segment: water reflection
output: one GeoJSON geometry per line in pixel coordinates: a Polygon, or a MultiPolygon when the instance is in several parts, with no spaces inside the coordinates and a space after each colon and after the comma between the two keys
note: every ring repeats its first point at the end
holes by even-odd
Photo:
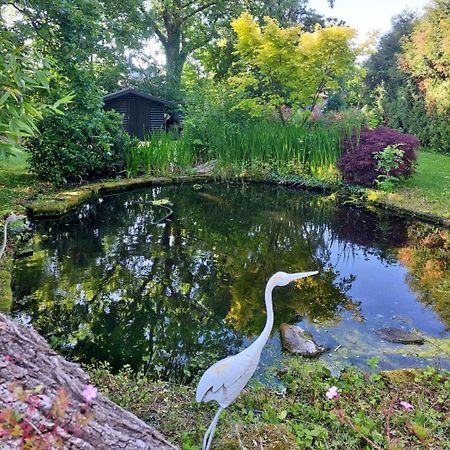
{"type": "MultiPolygon", "coordinates": [[[[129,363],[134,369],[143,368],[158,377],[186,380],[218,358],[237,351],[262,330],[265,319],[263,296],[266,280],[276,271],[321,270],[320,276],[301,280],[296,284],[274,292],[275,318],[274,333],[263,359],[267,364],[280,357],[278,327],[283,322],[299,322],[330,347],[342,345],[342,350],[331,354],[333,359],[357,362],[359,357],[382,355],[388,346],[372,333],[373,328],[399,322],[395,317],[408,318],[401,326],[419,329],[435,337],[447,336],[448,307],[431,309],[436,293],[427,294],[427,303],[420,303],[411,287],[423,298],[415,272],[417,265],[402,267],[414,236],[428,228],[417,224],[413,228],[403,220],[338,205],[333,198],[262,186],[229,187],[219,184],[205,186],[198,192],[191,186],[154,188],[98,199],[85,206],[76,214],[63,220],[35,223],[35,255],[18,262],[15,272],[15,314],[28,321],[49,338],[53,346],[72,358],[85,361],[108,360],[115,369],[129,363]],[[167,198],[174,203],[172,221],[152,226],[162,211],[144,204],[148,200],[167,198]]],[[[394,353],[383,357],[385,366],[423,363],[417,358],[403,357],[394,353]]]]}

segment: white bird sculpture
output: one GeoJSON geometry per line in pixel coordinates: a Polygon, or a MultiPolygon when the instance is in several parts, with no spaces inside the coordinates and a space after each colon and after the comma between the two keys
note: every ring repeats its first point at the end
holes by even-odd
{"type": "Polygon", "coordinates": [[[283,272],[277,272],[267,281],[265,292],[265,301],[267,316],[265,327],[259,337],[248,347],[238,354],[228,357],[217,362],[205,371],[197,387],[196,398],[197,402],[217,401],[219,408],[204,436],[202,450],[209,450],[221,411],[231,404],[238,396],[254,373],[258,365],[262,351],[270,335],[273,326],[274,318],[272,296],[273,289],[277,286],[285,286],[292,281],[317,274],[318,271],[287,274],[283,272]]]}
{"type": "Polygon", "coordinates": [[[4,226],[4,234],[2,246],[0,248],[0,259],[1,259],[3,255],[6,248],[7,238],[7,228],[9,223],[12,223],[26,218],[26,216],[21,215],[17,215],[13,213],[9,215],[5,221],[4,226]]]}

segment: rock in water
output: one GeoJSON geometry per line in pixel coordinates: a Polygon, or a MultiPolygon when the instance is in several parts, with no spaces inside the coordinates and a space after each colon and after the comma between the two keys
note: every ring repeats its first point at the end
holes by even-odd
{"type": "Polygon", "coordinates": [[[300,327],[295,325],[291,325],[283,323],[280,328],[282,343],[285,350],[292,354],[308,357],[316,357],[323,353],[326,349],[316,344],[311,334],[300,327]]]}
{"type": "Polygon", "coordinates": [[[425,341],[423,337],[413,332],[403,330],[398,328],[390,327],[385,327],[387,328],[382,328],[375,331],[376,334],[383,339],[390,342],[404,344],[417,344],[422,345],[425,341]]]}

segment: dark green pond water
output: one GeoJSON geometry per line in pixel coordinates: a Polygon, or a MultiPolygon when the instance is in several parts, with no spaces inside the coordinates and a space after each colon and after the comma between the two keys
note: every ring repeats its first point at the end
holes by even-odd
{"type": "Polygon", "coordinates": [[[319,270],[320,275],[274,291],[275,324],[271,338],[263,354],[259,375],[267,366],[283,364],[279,328],[282,322],[295,323],[312,332],[318,342],[330,348],[322,357],[328,365],[338,367],[351,362],[366,367],[368,358],[377,356],[381,369],[432,364],[450,368],[448,349],[450,318],[448,296],[448,231],[355,207],[340,206],[330,197],[263,185],[231,186],[212,184],[197,190],[191,185],[154,188],[97,199],[83,206],[75,213],[60,220],[34,222],[34,254],[17,261],[14,276],[15,295],[14,314],[26,323],[31,323],[50,341],[52,346],[70,358],[84,362],[108,361],[115,370],[126,364],[166,379],[187,380],[219,358],[236,352],[251,342],[263,328],[265,320],[263,296],[266,281],[275,271],[293,272],[319,270]],[[422,332],[429,340],[425,346],[406,346],[384,342],[373,331],[386,325],[422,332]],[[151,224],[165,214],[164,210],[141,203],[152,199],[168,199],[174,204],[172,220],[159,225],[151,224]]]}

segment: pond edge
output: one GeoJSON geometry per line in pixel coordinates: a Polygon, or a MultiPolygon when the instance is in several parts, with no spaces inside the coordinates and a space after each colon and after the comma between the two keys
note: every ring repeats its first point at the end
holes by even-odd
{"type": "Polygon", "coordinates": [[[48,219],[58,217],[70,212],[93,197],[117,193],[150,186],[173,185],[187,183],[206,183],[223,181],[230,183],[261,183],[327,193],[333,192],[340,196],[348,202],[363,206],[371,206],[387,210],[399,216],[408,217],[445,227],[450,229],[450,219],[448,219],[427,213],[407,209],[391,204],[383,197],[377,196],[376,191],[367,188],[347,186],[339,182],[329,181],[322,181],[298,177],[282,178],[278,177],[272,178],[242,177],[227,178],[211,175],[186,175],[184,176],[162,177],[146,177],[112,180],[84,185],[80,187],[59,192],[49,196],[43,200],[34,202],[26,206],[27,213],[30,217],[38,219],[48,219]]]}

